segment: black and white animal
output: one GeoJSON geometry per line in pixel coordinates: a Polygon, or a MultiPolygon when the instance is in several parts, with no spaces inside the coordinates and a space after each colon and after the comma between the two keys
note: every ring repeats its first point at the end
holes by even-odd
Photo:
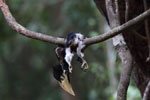
{"type": "Polygon", "coordinates": [[[70,73],[68,68],[69,66],[67,62],[66,62],[64,58],[65,56],[65,48],[61,46],[58,46],[55,50],[57,58],[58,58],[59,64],[55,66],[53,66],[53,74],[54,78],[58,81],[59,84],[64,90],[73,95],[75,95],[73,90],[70,84],[70,76],[69,78],[70,73]]]}
{"type": "Polygon", "coordinates": [[[84,52],[85,44],[84,45],[83,41],[85,38],[82,34],[78,33],[70,32],[72,33],[68,33],[66,40],[65,54],[66,54],[64,59],[65,59],[69,66],[69,70],[70,74],[72,71],[72,67],[71,62],[74,56],[76,55],[78,59],[77,60],[81,63],[82,63],[81,67],[83,70],[87,70],[88,69],[88,65],[86,61],[83,59],[84,55],[83,50],[84,52]]]}
{"type": "Polygon", "coordinates": [[[53,74],[54,78],[58,81],[60,85],[64,90],[73,95],[75,95],[70,84],[70,78],[69,76],[71,72],[72,74],[72,67],[71,62],[74,56],[78,57],[77,58],[77,62],[78,61],[82,64],[81,67],[84,71],[85,70],[88,68],[88,64],[87,63],[83,58],[84,57],[83,50],[85,46],[83,42],[84,38],[84,36],[82,34],[78,33],[70,32],[72,33],[68,33],[65,44],[65,46],[58,46],[55,50],[55,52],[59,62],[59,64],[53,67],[53,74]]]}

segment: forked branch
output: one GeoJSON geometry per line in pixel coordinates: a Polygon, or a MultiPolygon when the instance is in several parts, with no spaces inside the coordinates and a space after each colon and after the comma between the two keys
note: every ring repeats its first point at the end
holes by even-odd
{"type": "Polygon", "coordinates": [[[144,12],[138,16],[119,26],[114,28],[107,32],[101,35],[98,35],[98,36],[86,39],[85,38],[85,42],[88,46],[89,45],[97,43],[102,42],[115,36],[121,33],[122,32],[126,31],[128,29],[132,27],[130,26],[133,26],[142,21],[149,16],[150,16],[150,9],[148,9],[148,10],[144,12]]]}
{"type": "MultiPolygon", "coordinates": [[[[62,38],[55,37],[51,36],[36,32],[29,30],[24,27],[17,22],[16,21],[14,17],[12,15],[6,3],[1,0],[0,1],[0,7],[3,14],[7,22],[12,29],[16,31],[22,35],[26,36],[27,37],[43,41],[54,44],[63,45],[64,45],[64,39],[62,38]]],[[[122,32],[126,30],[137,23],[142,21],[149,16],[150,16],[150,9],[146,11],[135,18],[129,21],[124,24],[113,29],[108,32],[105,33],[101,35],[99,35],[95,37],[90,38],[86,38],[84,42],[87,45],[91,45],[97,43],[102,42],[117,35],[122,32]]]]}

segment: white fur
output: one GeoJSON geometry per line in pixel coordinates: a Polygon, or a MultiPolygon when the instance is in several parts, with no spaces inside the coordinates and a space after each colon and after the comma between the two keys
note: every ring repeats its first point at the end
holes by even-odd
{"type": "Polygon", "coordinates": [[[80,57],[84,57],[84,55],[81,51],[85,46],[83,42],[84,38],[84,36],[82,34],[78,33],[76,35],[78,45],[77,50],[77,55],[80,57]]]}
{"type": "Polygon", "coordinates": [[[75,53],[80,57],[83,58],[84,56],[84,55],[81,51],[85,46],[83,42],[84,38],[84,36],[82,34],[78,33],[76,33],[76,35],[75,39],[74,44],[78,44],[77,51],[78,52],[73,52],[72,54],[71,52],[71,48],[69,47],[66,48],[65,51],[66,54],[65,59],[69,66],[71,66],[71,62],[73,58],[74,54],[75,53]]]}
{"type": "Polygon", "coordinates": [[[66,48],[65,51],[66,55],[65,58],[66,62],[70,65],[68,66],[71,66],[71,62],[74,55],[75,54],[71,53],[71,49],[70,48],[66,48]]]}
{"type": "Polygon", "coordinates": [[[76,33],[76,35],[75,39],[74,44],[80,44],[78,43],[82,41],[83,43],[84,37],[82,34],[78,33],[76,33]]]}

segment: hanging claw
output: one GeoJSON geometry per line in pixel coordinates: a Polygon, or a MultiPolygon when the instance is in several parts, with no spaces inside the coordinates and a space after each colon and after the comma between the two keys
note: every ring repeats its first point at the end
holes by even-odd
{"type": "Polygon", "coordinates": [[[83,59],[82,58],[82,63],[81,68],[84,72],[85,71],[88,69],[88,65],[86,61],[83,59]]]}
{"type": "Polygon", "coordinates": [[[86,61],[82,58],[78,56],[77,59],[77,61],[81,63],[81,68],[84,72],[85,71],[88,69],[88,65],[86,61]]]}
{"type": "Polygon", "coordinates": [[[73,66],[69,66],[68,70],[69,68],[69,73],[72,73],[73,68],[71,67],[73,66]]]}

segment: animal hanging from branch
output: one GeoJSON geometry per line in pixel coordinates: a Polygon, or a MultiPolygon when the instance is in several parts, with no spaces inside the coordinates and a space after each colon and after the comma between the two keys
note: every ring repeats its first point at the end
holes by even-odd
{"type": "Polygon", "coordinates": [[[81,64],[81,69],[84,71],[88,69],[88,65],[86,61],[85,61],[83,57],[84,57],[84,53],[83,53],[85,46],[84,42],[83,44],[84,36],[82,34],[78,33],[70,32],[72,33],[68,33],[68,34],[65,41],[65,46],[58,46],[55,50],[59,63],[59,64],[53,67],[53,73],[54,77],[59,83],[62,88],[69,93],[73,95],[75,95],[71,85],[70,84],[70,78],[69,76],[72,72],[73,68],[71,64],[71,62],[74,56],[76,56],[78,62],[79,61],[81,64]]]}

